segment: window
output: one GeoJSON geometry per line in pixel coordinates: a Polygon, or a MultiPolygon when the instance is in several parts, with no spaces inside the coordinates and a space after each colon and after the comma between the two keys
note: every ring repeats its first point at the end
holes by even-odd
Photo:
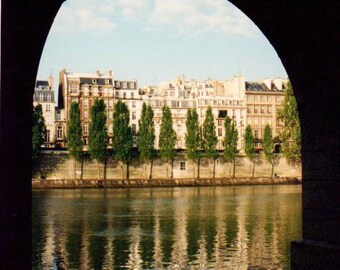
{"type": "Polygon", "coordinates": [[[84,134],[88,134],[88,125],[86,122],[83,127],[83,132],[84,134]]]}
{"type": "Polygon", "coordinates": [[[61,115],[60,111],[57,111],[56,114],[56,121],[60,121],[61,119],[61,115]]]}
{"type": "Polygon", "coordinates": [[[137,124],[132,124],[131,127],[131,131],[133,136],[135,136],[137,134],[136,125],[137,124]]]}
{"type": "Polygon", "coordinates": [[[259,137],[259,131],[258,130],[254,130],[254,135],[257,140],[259,137]]]}
{"type": "Polygon", "coordinates": [[[78,92],[78,88],[77,84],[71,84],[70,86],[70,90],[71,94],[77,94],[78,92]]]}
{"type": "Polygon", "coordinates": [[[130,88],[133,89],[135,88],[135,83],[134,82],[130,82],[130,88]]]}
{"type": "Polygon", "coordinates": [[[119,87],[121,86],[119,81],[116,81],[115,83],[115,87],[117,88],[121,88],[119,87]]]}
{"type": "Polygon", "coordinates": [[[88,108],[88,99],[84,99],[83,102],[83,106],[84,108],[88,108]]]}
{"type": "Polygon", "coordinates": [[[222,128],[218,128],[218,136],[222,136],[222,128]]]}
{"type": "Polygon", "coordinates": [[[247,106],[247,113],[252,113],[252,111],[251,106],[247,106]]]}
{"type": "Polygon", "coordinates": [[[132,91],[131,95],[131,99],[134,99],[134,93],[132,91]]]}
{"type": "Polygon", "coordinates": [[[116,97],[119,97],[119,91],[116,91],[116,97]]]}
{"type": "Polygon", "coordinates": [[[60,139],[58,140],[63,139],[63,128],[60,126],[58,126],[57,129],[57,139],[60,139]]]}
{"type": "Polygon", "coordinates": [[[258,101],[258,96],[256,95],[254,95],[254,101],[258,101]]]}
{"type": "Polygon", "coordinates": [[[252,95],[247,95],[247,101],[251,101],[252,99],[252,95]]]}
{"type": "Polygon", "coordinates": [[[265,113],[265,107],[263,106],[261,106],[261,114],[265,113]]]}
{"type": "Polygon", "coordinates": [[[136,108],[136,102],[134,100],[132,103],[132,108],[136,108]]]}
{"type": "Polygon", "coordinates": [[[218,126],[222,126],[223,122],[223,120],[218,120],[218,126]]]}
{"type": "Polygon", "coordinates": [[[186,168],[186,166],[184,165],[186,165],[185,162],[186,161],[181,161],[180,164],[180,170],[185,170],[186,168]]]}
{"type": "Polygon", "coordinates": [[[254,113],[258,113],[258,106],[255,106],[254,109],[254,113]]]}
{"type": "Polygon", "coordinates": [[[84,111],[84,120],[88,120],[88,111],[84,111]]]}
{"type": "Polygon", "coordinates": [[[127,88],[127,82],[123,82],[123,88],[127,88]]]}
{"type": "Polygon", "coordinates": [[[49,143],[50,141],[50,130],[46,130],[45,138],[45,142],[49,143]]]}
{"type": "Polygon", "coordinates": [[[268,106],[267,109],[267,113],[272,113],[272,106],[268,106]]]}
{"type": "Polygon", "coordinates": [[[271,101],[271,96],[268,95],[267,97],[267,101],[271,101]]]}
{"type": "Polygon", "coordinates": [[[136,118],[136,112],[132,112],[132,120],[135,120],[136,118]]]}
{"type": "Polygon", "coordinates": [[[88,145],[88,138],[84,138],[84,145],[88,145]]]}
{"type": "Polygon", "coordinates": [[[50,104],[46,104],[46,112],[49,112],[50,110],[50,104]]]}
{"type": "Polygon", "coordinates": [[[126,92],[123,92],[123,99],[126,99],[126,92]]]}
{"type": "Polygon", "coordinates": [[[98,82],[97,81],[96,79],[92,79],[92,83],[94,84],[98,82]]]}

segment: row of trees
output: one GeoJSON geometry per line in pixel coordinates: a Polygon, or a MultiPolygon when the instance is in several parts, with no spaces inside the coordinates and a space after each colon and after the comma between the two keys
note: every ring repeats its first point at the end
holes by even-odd
{"type": "MultiPolygon", "coordinates": [[[[218,140],[216,134],[216,128],[214,122],[214,117],[210,105],[206,111],[204,123],[200,126],[196,109],[188,109],[186,123],[185,145],[187,158],[196,164],[195,177],[200,178],[200,165],[202,158],[207,158],[212,168],[212,177],[215,178],[215,163],[219,154],[216,148],[218,140]]],[[[132,157],[132,151],[134,143],[130,123],[130,115],[128,107],[119,99],[115,105],[113,119],[113,136],[111,157],[120,162],[122,178],[129,178],[129,163],[132,157]]],[[[285,124],[281,135],[283,149],[283,153],[289,161],[299,163],[301,159],[300,147],[301,143],[301,134],[295,98],[290,84],[289,83],[282,108],[277,115],[285,124]]],[[[89,151],[91,158],[95,159],[98,165],[98,177],[100,177],[100,170],[101,164],[105,164],[109,155],[107,148],[108,144],[108,134],[106,123],[105,103],[100,99],[96,99],[91,109],[91,121],[89,131],[89,151]]],[[[145,165],[146,178],[152,179],[152,170],[155,153],[154,145],[155,141],[154,114],[151,106],[143,103],[141,117],[139,121],[139,131],[136,142],[140,157],[145,165]]],[[[162,118],[158,144],[160,157],[167,162],[167,176],[173,178],[173,162],[176,155],[176,134],[172,125],[172,116],[169,107],[165,106],[162,109],[162,118]]],[[[74,167],[77,161],[82,161],[83,155],[82,130],[78,103],[72,102],[70,109],[70,115],[68,123],[67,135],[69,155],[74,159],[74,167]]],[[[225,133],[223,144],[223,156],[232,168],[231,176],[235,177],[236,158],[238,151],[237,147],[238,135],[234,121],[227,115],[224,122],[225,133]]],[[[34,107],[33,117],[32,138],[33,158],[38,155],[40,147],[44,140],[45,128],[41,105],[34,107]]],[[[274,153],[274,147],[271,126],[265,125],[263,141],[263,152],[265,157],[272,165],[272,176],[278,155],[274,153]]],[[[248,124],[245,131],[245,154],[253,163],[252,177],[254,176],[255,166],[260,157],[255,148],[255,139],[251,128],[248,124]]],[[[76,174],[76,168],[73,173],[76,174]]]]}

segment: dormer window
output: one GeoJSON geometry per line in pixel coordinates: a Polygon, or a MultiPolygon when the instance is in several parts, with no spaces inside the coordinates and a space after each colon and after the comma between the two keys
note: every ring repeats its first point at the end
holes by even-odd
{"type": "Polygon", "coordinates": [[[107,78],[105,81],[106,84],[109,84],[109,80],[107,78]]]}
{"type": "Polygon", "coordinates": [[[92,83],[95,84],[97,83],[97,80],[96,79],[92,79],[92,83]]]}
{"type": "Polygon", "coordinates": [[[116,88],[120,88],[120,82],[118,81],[117,80],[115,84],[116,88]]]}

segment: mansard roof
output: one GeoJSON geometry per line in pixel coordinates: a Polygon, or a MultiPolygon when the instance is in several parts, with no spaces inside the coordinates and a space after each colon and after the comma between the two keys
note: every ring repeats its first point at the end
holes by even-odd
{"type": "Polygon", "coordinates": [[[274,83],[271,83],[271,88],[269,89],[265,83],[257,82],[245,82],[245,85],[246,91],[255,91],[274,92],[280,92],[284,91],[284,83],[283,85],[283,89],[281,90],[280,90],[276,87],[274,83]]]}
{"type": "Polygon", "coordinates": [[[37,80],[36,83],[35,87],[38,88],[39,88],[39,85],[43,90],[43,88],[48,87],[49,87],[49,85],[48,81],[44,80],[37,80]]]}
{"type": "Polygon", "coordinates": [[[112,85],[112,79],[106,78],[97,78],[85,77],[81,77],[79,78],[80,82],[80,85],[88,84],[89,85],[94,85],[92,84],[101,85],[105,85],[109,84],[112,85]]]}

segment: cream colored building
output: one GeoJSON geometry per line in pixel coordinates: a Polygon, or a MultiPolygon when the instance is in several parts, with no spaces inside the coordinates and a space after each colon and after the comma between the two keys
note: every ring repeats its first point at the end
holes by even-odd
{"type": "Polygon", "coordinates": [[[279,78],[274,80],[268,79],[257,82],[246,82],[245,87],[246,87],[246,91],[247,123],[252,127],[254,134],[255,138],[258,139],[257,148],[261,148],[262,147],[260,142],[263,138],[264,132],[264,128],[267,123],[272,127],[273,138],[279,135],[283,125],[282,121],[277,121],[277,113],[284,99],[285,88],[288,80],[279,78]]]}
{"type": "Polygon", "coordinates": [[[35,86],[33,98],[33,107],[41,103],[43,115],[45,122],[46,128],[45,141],[42,147],[46,148],[50,148],[55,146],[55,128],[54,124],[55,116],[55,102],[53,84],[53,79],[50,75],[47,80],[37,80],[35,86]]]}
{"type": "MultiPolygon", "coordinates": [[[[87,150],[90,121],[90,111],[95,99],[103,99],[106,106],[107,124],[109,139],[108,144],[112,144],[112,140],[113,124],[112,126],[114,104],[116,100],[120,99],[129,106],[130,114],[130,123],[134,132],[136,132],[138,123],[138,118],[140,111],[138,102],[140,99],[139,91],[137,87],[137,81],[135,80],[126,81],[114,80],[112,71],[110,71],[106,74],[102,74],[99,70],[94,73],[74,73],[68,72],[64,69],[60,71],[59,80],[59,94],[58,107],[62,110],[60,115],[64,114],[66,118],[66,123],[69,115],[70,104],[74,101],[79,104],[83,133],[83,140],[85,148],[87,150]]],[[[63,135],[67,134],[67,125],[63,124],[63,135]]],[[[63,141],[68,140],[65,137],[63,141]]]]}

